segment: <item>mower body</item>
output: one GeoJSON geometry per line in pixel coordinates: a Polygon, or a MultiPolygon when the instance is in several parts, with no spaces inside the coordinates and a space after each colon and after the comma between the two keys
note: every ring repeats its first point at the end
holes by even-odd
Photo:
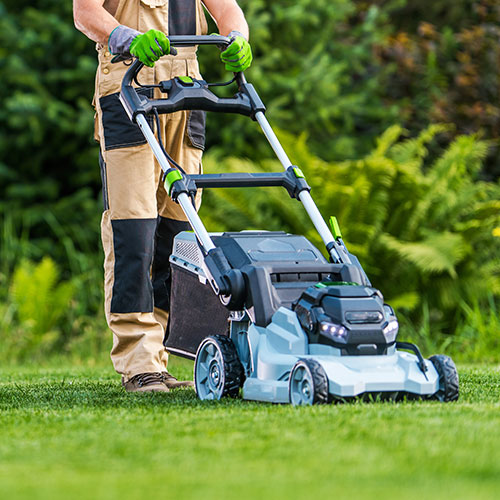
{"type": "Polygon", "coordinates": [[[224,252],[232,267],[243,271],[248,292],[244,310],[228,312],[211,289],[203,268],[203,258],[193,233],[183,232],[176,236],[171,258],[172,274],[171,318],[166,346],[169,351],[193,359],[201,342],[209,335],[225,335],[233,341],[244,372],[243,399],[281,403],[290,403],[290,373],[299,360],[313,359],[320,364],[328,380],[329,400],[341,400],[366,395],[370,397],[432,396],[439,389],[439,375],[430,360],[424,360],[424,367],[416,355],[396,349],[398,325],[394,311],[384,301],[381,293],[371,286],[353,255],[351,266],[331,264],[306,238],[281,232],[250,232],[211,234],[211,238],[224,252]]]}
{"type": "Polygon", "coordinates": [[[425,373],[419,368],[417,356],[396,349],[395,345],[388,348],[386,354],[362,355],[343,355],[341,349],[323,344],[310,344],[307,336],[294,312],[281,307],[275,314],[269,327],[261,328],[251,324],[246,335],[242,332],[231,334],[241,359],[245,361],[243,365],[247,376],[243,385],[243,399],[284,403],[290,402],[289,389],[290,372],[298,360],[311,358],[315,360],[323,367],[328,379],[328,392],[331,400],[343,400],[364,395],[376,398],[400,398],[404,396],[431,396],[438,390],[439,377],[431,361],[425,360],[427,368],[425,373]]]}
{"type": "MultiPolygon", "coordinates": [[[[292,164],[265,116],[265,105],[242,72],[236,72],[233,79],[216,86],[236,84],[239,90],[231,97],[219,97],[210,90],[214,85],[200,79],[178,77],[152,85],[141,85],[137,78],[144,64],[135,59],[123,77],[119,99],[131,121],[139,126],[163,172],[166,192],[181,208],[193,231],[180,233],[175,237],[169,278],[165,282],[166,292],[170,294],[170,314],[164,344],[169,351],[195,360],[194,375],[196,392],[200,399],[219,399],[226,396],[238,396],[242,387],[245,399],[275,402],[290,402],[295,405],[316,404],[358,396],[395,397],[401,395],[432,396],[441,401],[457,401],[459,392],[458,372],[451,358],[439,354],[425,361],[415,344],[396,341],[399,327],[396,316],[379,291],[372,287],[357,258],[346,249],[337,220],[332,216],[328,226],[310,194],[311,189],[299,167],[292,164]],[[248,116],[258,123],[284,170],[280,172],[247,172],[189,175],[171,158],[147,118],[176,112],[181,110],[196,110],[232,113],[248,116]],[[256,187],[283,187],[290,197],[301,203],[324,245],[329,260],[305,237],[279,232],[208,233],[194,205],[197,190],[211,188],[251,188],[256,187]],[[160,98],[138,93],[138,87],[148,90],[159,89],[160,98]]],[[[226,49],[232,42],[231,38],[214,35],[206,36],[174,35],[168,37],[172,47],[210,45],[226,49]]]]}

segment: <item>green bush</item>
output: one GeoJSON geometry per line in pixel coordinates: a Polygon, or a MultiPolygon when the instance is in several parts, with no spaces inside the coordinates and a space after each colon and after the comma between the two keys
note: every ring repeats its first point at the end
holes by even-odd
{"type": "MultiPolygon", "coordinates": [[[[496,328],[490,312],[498,297],[499,185],[478,180],[487,150],[489,179],[497,175],[496,143],[482,141],[475,135],[455,137],[458,132],[481,132],[484,139],[498,138],[498,52],[499,48],[498,7],[493,0],[445,2],[395,0],[379,2],[344,0],[300,0],[296,1],[240,0],[250,24],[255,61],[247,74],[268,106],[270,122],[289,133],[281,135],[293,161],[304,167],[324,215],[337,214],[350,248],[357,253],[375,285],[381,288],[416,329],[429,332],[423,317],[428,317],[433,330],[458,332],[463,338],[474,339],[471,332],[496,328]],[[387,128],[397,121],[403,123],[417,139],[401,141],[402,127],[387,128]],[[455,127],[434,126],[422,132],[429,122],[452,122],[455,127]],[[388,132],[376,143],[375,139],[386,128],[388,132]]],[[[71,3],[49,0],[36,2],[0,0],[0,129],[0,300],[3,325],[14,331],[22,323],[10,293],[15,271],[24,259],[37,263],[47,256],[55,262],[63,280],[73,283],[73,300],[54,328],[60,333],[42,348],[97,354],[109,340],[102,315],[102,256],[99,243],[100,183],[91,104],[96,63],[94,44],[73,27],[71,3]]],[[[210,229],[284,228],[319,241],[298,202],[287,200],[279,190],[269,189],[264,196],[251,191],[206,193],[203,211],[210,229]]],[[[279,169],[257,127],[244,117],[213,115],[209,119],[209,143],[212,147],[204,162],[207,171],[279,169]]],[[[217,51],[200,47],[202,70],[209,81],[226,78],[217,51]]]]}
{"type": "MultiPolygon", "coordinates": [[[[386,87],[384,83],[392,71],[390,66],[378,63],[374,57],[375,47],[381,46],[392,31],[385,8],[374,5],[361,11],[353,0],[302,0],[291,3],[287,0],[240,0],[240,4],[246,14],[250,27],[250,35],[254,56],[254,63],[247,73],[248,78],[255,86],[267,106],[270,119],[275,125],[297,135],[307,130],[312,150],[322,158],[346,158],[359,157],[371,149],[375,137],[398,118],[398,105],[386,105],[384,98],[386,87]]],[[[210,144],[219,145],[225,150],[255,159],[269,154],[268,149],[260,147],[259,134],[246,120],[231,117],[209,116],[209,134],[210,144]]],[[[201,63],[204,76],[210,81],[224,79],[224,73],[213,50],[202,49],[201,63]]]]}
{"type": "MultiPolygon", "coordinates": [[[[500,75],[498,61],[500,57],[500,10],[496,0],[459,1],[451,3],[425,0],[417,2],[404,1],[405,7],[392,12],[391,22],[397,31],[381,44],[377,51],[380,64],[396,64],[397,71],[390,73],[387,97],[391,103],[398,103],[403,121],[413,132],[418,132],[430,122],[454,123],[454,129],[449,131],[450,136],[481,131],[487,139],[495,139],[497,147],[500,136],[500,75]]],[[[485,174],[491,179],[500,176],[500,166],[498,160],[498,151],[496,147],[491,149],[485,165],[485,174]]]]}
{"type": "Polygon", "coordinates": [[[59,328],[61,320],[67,315],[67,311],[74,294],[74,284],[70,282],[59,283],[59,272],[54,262],[49,258],[44,258],[40,263],[36,265],[29,261],[23,261],[15,270],[6,304],[2,305],[3,310],[2,319],[0,323],[1,351],[3,358],[26,358],[45,354],[51,350],[60,337],[61,333],[59,328]]]}
{"type": "Polygon", "coordinates": [[[101,290],[101,276],[94,274],[91,280],[83,275],[77,275],[70,281],[61,281],[60,270],[55,262],[50,257],[45,257],[37,263],[27,260],[21,261],[16,267],[9,283],[3,299],[0,303],[0,358],[3,362],[25,360],[40,361],[48,357],[61,353],[71,356],[75,360],[101,359],[106,356],[110,346],[111,336],[107,329],[102,310],[93,316],[88,310],[82,310],[82,303],[81,287],[91,286],[101,290]]]}
{"type": "MultiPolygon", "coordinates": [[[[5,0],[0,2],[0,73],[2,80],[0,91],[0,197],[0,274],[8,281],[16,265],[24,258],[38,261],[47,255],[57,262],[65,278],[88,273],[99,264],[99,206],[100,177],[97,162],[97,147],[92,138],[93,114],[91,103],[96,63],[94,45],[73,27],[71,3],[52,0],[41,0],[35,8],[32,2],[5,0]]],[[[95,294],[89,298],[88,311],[96,308],[101,296],[95,294]]],[[[0,290],[0,300],[4,299],[4,290],[0,290]]]]}
{"type": "MultiPolygon", "coordinates": [[[[500,297],[500,262],[498,230],[500,223],[500,185],[476,180],[489,145],[474,136],[459,136],[431,162],[426,159],[432,139],[446,127],[436,125],[427,129],[414,139],[399,140],[404,131],[399,127],[391,127],[378,139],[376,149],[363,159],[334,163],[328,163],[313,155],[306,145],[305,135],[298,139],[282,133],[283,141],[291,155],[291,159],[303,169],[313,189],[312,193],[324,216],[336,215],[340,223],[348,248],[357,255],[374,285],[382,290],[388,301],[414,323],[419,324],[423,307],[428,307],[431,324],[439,331],[454,332],[466,317],[464,304],[484,304],[487,311],[489,296],[500,297]]],[[[237,193],[219,191],[206,193],[202,211],[212,229],[238,230],[244,227],[278,230],[282,229],[306,235],[321,248],[321,243],[298,203],[286,198],[286,194],[271,190],[245,191],[237,193]]],[[[278,163],[252,164],[235,159],[209,158],[208,167],[214,171],[243,171],[280,170],[278,163]]]]}

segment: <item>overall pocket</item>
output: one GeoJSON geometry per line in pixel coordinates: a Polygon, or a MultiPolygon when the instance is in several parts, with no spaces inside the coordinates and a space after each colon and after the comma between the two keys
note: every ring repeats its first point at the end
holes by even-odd
{"type": "MultiPolygon", "coordinates": [[[[138,125],[132,122],[129,118],[119,99],[119,93],[115,93],[102,97],[99,100],[101,111],[104,140],[104,149],[107,151],[115,149],[123,148],[141,145],[147,142],[138,125]]],[[[153,98],[153,89],[137,89],[138,94],[153,98]]],[[[153,118],[148,116],[148,123],[153,128],[153,118]]]]}
{"type": "Polygon", "coordinates": [[[138,31],[145,32],[151,29],[156,29],[167,33],[168,27],[168,16],[169,0],[140,0],[138,22],[138,31]]]}

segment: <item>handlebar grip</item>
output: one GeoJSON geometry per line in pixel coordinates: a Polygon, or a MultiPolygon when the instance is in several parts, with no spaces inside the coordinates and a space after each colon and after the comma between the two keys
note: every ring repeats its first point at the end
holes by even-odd
{"type": "Polygon", "coordinates": [[[231,43],[231,39],[229,37],[218,35],[174,35],[168,37],[172,46],[183,47],[198,45],[215,45],[220,46],[225,48],[231,43]]]}
{"type": "MultiPolygon", "coordinates": [[[[170,42],[170,55],[177,55],[178,53],[175,47],[185,47],[199,45],[216,45],[222,48],[226,48],[231,43],[231,39],[227,37],[218,35],[175,35],[168,37],[170,42]]],[[[123,55],[117,55],[112,58],[111,63],[118,63],[129,59],[131,58],[123,55]]]]}
{"type": "MultiPolygon", "coordinates": [[[[117,54],[119,55],[116,55],[112,58],[111,63],[113,64],[125,61],[130,59],[132,58],[121,54],[117,54]]],[[[178,52],[175,47],[171,46],[169,54],[175,56],[179,53],[178,52]]]]}
{"type": "MultiPolygon", "coordinates": [[[[170,113],[183,109],[202,109],[206,111],[219,111],[244,114],[253,118],[256,111],[265,111],[265,107],[251,85],[247,84],[244,74],[240,72],[235,74],[235,79],[238,85],[239,91],[233,98],[220,98],[208,91],[208,85],[206,88],[198,86],[198,90],[188,96],[179,92],[169,95],[169,99],[149,100],[139,96],[132,84],[144,65],[140,60],[134,59],[122,80],[120,99],[130,119],[134,121],[138,113],[148,114],[155,105],[161,112],[170,113]]],[[[203,36],[188,36],[180,35],[169,37],[172,45],[180,46],[205,45],[214,45],[222,47],[232,42],[229,38],[215,35],[203,36]]]]}

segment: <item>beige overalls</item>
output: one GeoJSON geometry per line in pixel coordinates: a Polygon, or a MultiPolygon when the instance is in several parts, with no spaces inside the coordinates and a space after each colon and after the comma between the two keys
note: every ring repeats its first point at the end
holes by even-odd
{"type": "MultiPolygon", "coordinates": [[[[101,227],[104,252],[105,310],[108,324],[113,333],[112,361],[117,372],[128,378],[140,373],[166,371],[167,355],[163,345],[169,307],[170,273],[168,258],[171,252],[173,236],[179,231],[190,228],[180,207],[167,196],[161,181],[161,170],[138,127],[130,121],[118,99],[121,82],[128,67],[126,63],[111,64],[112,57],[107,48],[98,46],[99,64],[96,77],[95,105],[96,109],[95,135],[100,144],[100,162],[103,185],[104,205],[101,227]]],[[[206,34],[207,25],[201,0],[120,0],[114,17],[122,24],[143,32],[153,28],[171,35],[206,34]]],[[[166,151],[189,173],[200,173],[202,154],[204,147],[204,114],[199,111],[183,111],[168,115],[161,115],[160,128],[166,151]]],[[[178,56],[164,56],[151,68],[144,67],[137,80],[144,85],[185,75],[200,78],[195,48],[178,48],[178,56]]],[[[140,90],[152,97],[152,90],[140,90]]]]}

